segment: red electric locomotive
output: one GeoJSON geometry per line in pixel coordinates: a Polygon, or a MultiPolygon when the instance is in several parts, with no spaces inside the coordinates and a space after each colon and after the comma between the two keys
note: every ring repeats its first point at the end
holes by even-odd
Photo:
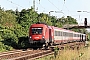
{"type": "Polygon", "coordinates": [[[52,35],[51,32],[53,32],[52,28],[45,24],[32,24],[29,29],[29,40],[30,44],[35,44],[33,45],[37,44],[41,44],[42,45],[47,43],[51,43],[52,41],[52,37],[54,37],[50,35],[52,35]]]}
{"type": "Polygon", "coordinates": [[[52,44],[50,45],[54,44],[58,44],[71,42],[78,41],[85,41],[86,39],[86,34],[84,34],[72,31],[60,28],[52,26],[49,26],[45,24],[39,23],[35,23],[37,24],[32,24],[29,29],[29,40],[30,44],[39,45],[48,45],[52,44]]]}

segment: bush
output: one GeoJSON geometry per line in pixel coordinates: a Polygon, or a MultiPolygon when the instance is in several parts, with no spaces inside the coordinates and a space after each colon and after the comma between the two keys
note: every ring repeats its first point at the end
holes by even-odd
{"type": "Polygon", "coordinates": [[[13,48],[11,46],[5,45],[1,42],[0,43],[0,52],[13,50],[13,48]]]}
{"type": "Polygon", "coordinates": [[[18,42],[19,48],[28,48],[29,46],[29,41],[27,36],[25,37],[24,35],[23,37],[19,37],[18,39],[19,41],[18,42]]]}

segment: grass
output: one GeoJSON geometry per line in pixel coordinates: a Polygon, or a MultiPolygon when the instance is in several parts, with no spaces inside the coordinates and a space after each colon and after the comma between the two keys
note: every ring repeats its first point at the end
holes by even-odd
{"type": "Polygon", "coordinates": [[[81,48],[78,50],[74,49],[76,50],[66,49],[65,49],[61,51],[58,51],[58,54],[55,59],[54,55],[47,56],[36,60],[90,60],[90,46],[88,47],[81,48]]]}

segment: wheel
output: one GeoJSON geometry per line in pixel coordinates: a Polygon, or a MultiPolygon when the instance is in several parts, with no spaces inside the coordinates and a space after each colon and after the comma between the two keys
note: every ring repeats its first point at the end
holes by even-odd
{"type": "Polygon", "coordinates": [[[48,49],[48,45],[49,47],[48,43],[44,44],[43,45],[43,49],[48,49]]]}

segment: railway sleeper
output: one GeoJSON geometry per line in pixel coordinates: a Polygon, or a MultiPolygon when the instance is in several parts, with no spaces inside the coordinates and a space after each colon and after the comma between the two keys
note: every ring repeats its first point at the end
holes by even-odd
{"type": "Polygon", "coordinates": [[[53,52],[49,50],[47,51],[41,52],[33,54],[23,56],[15,58],[9,59],[7,60],[25,60],[29,59],[32,60],[39,56],[45,55],[46,53],[46,55],[53,54],[53,52]]]}

